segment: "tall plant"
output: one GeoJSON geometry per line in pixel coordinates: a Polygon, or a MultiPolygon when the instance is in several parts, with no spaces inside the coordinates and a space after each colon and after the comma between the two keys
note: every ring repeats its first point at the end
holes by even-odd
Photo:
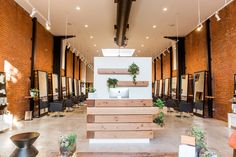
{"type": "Polygon", "coordinates": [[[116,79],[109,78],[107,81],[107,84],[109,88],[115,88],[117,85],[118,80],[116,79]]]}
{"type": "Polygon", "coordinates": [[[137,76],[139,72],[139,68],[138,65],[137,65],[134,63],[132,63],[129,67],[128,71],[132,77],[134,85],[135,84],[137,83],[136,80],[137,76]]]}
{"type": "Polygon", "coordinates": [[[160,110],[160,112],[157,116],[153,121],[155,123],[161,126],[162,128],[164,125],[164,112],[162,111],[165,105],[164,106],[164,101],[160,100],[162,99],[157,99],[155,103],[154,101],[154,106],[158,107],[160,110]]]}

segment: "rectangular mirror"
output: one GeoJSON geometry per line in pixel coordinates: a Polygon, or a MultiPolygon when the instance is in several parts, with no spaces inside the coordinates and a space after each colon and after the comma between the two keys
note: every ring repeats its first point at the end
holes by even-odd
{"type": "Polygon", "coordinates": [[[7,105],[7,101],[6,88],[6,79],[5,72],[0,72],[0,107],[2,105],[3,106],[7,105]]]}
{"type": "Polygon", "coordinates": [[[171,86],[171,98],[173,99],[177,99],[177,77],[173,77],[172,79],[171,86]]]}
{"type": "Polygon", "coordinates": [[[61,85],[62,89],[61,87],[62,91],[62,97],[65,98],[67,97],[66,86],[66,77],[61,77],[61,85]]]}
{"type": "Polygon", "coordinates": [[[47,73],[42,71],[38,71],[38,76],[39,92],[39,97],[42,101],[43,102],[47,102],[48,100],[48,96],[47,98],[48,94],[47,80],[48,76],[47,78],[47,73]]]}
{"type": "Polygon", "coordinates": [[[68,78],[69,91],[68,89],[69,93],[69,96],[73,96],[73,89],[72,78],[68,78]]]}
{"type": "Polygon", "coordinates": [[[170,89],[169,83],[169,79],[165,79],[164,82],[164,93],[163,91],[164,95],[165,96],[169,96],[169,91],[170,93],[169,89],[170,89]]]}
{"type": "Polygon", "coordinates": [[[188,79],[189,75],[182,75],[181,78],[181,100],[183,101],[187,101],[188,95],[188,81],[189,77],[188,79]]]}
{"type": "Polygon", "coordinates": [[[78,82],[75,78],[74,80],[74,92],[75,96],[78,96],[78,82]]]}
{"type": "Polygon", "coordinates": [[[160,80],[159,83],[159,97],[162,97],[162,93],[163,85],[163,80],[160,80]]]}
{"type": "Polygon", "coordinates": [[[54,101],[59,99],[59,91],[58,86],[59,88],[58,83],[58,75],[56,74],[52,74],[52,85],[53,95],[53,99],[54,101]]]}

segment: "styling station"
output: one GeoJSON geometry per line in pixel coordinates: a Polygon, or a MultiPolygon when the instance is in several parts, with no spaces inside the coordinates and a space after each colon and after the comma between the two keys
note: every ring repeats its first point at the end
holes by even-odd
{"type": "Polygon", "coordinates": [[[159,129],[157,125],[153,123],[153,115],[157,114],[158,110],[156,107],[153,107],[152,98],[152,87],[151,83],[152,75],[152,62],[151,58],[125,57],[95,57],[94,62],[94,87],[96,91],[92,97],[89,96],[87,103],[88,104],[87,113],[87,137],[91,143],[149,143],[149,139],[153,139],[153,130],[159,129]],[[139,68],[139,72],[137,75],[136,82],[133,82],[132,77],[128,71],[129,66],[135,63],[139,68]],[[113,87],[109,86],[108,81],[109,79],[113,79],[117,80],[117,84],[113,87]]]}

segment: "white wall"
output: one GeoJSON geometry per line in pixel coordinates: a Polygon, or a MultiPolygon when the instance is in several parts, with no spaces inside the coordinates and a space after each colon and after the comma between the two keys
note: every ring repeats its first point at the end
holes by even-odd
{"type": "Polygon", "coordinates": [[[114,78],[120,81],[132,81],[132,76],[128,75],[110,75],[98,74],[97,71],[100,68],[124,68],[128,69],[129,66],[133,63],[137,64],[138,65],[140,70],[139,75],[137,75],[137,81],[149,81],[149,83],[148,87],[129,87],[129,98],[138,99],[151,99],[152,97],[152,59],[149,57],[95,57],[94,60],[94,87],[96,90],[96,94],[97,98],[109,98],[109,91],[107,86],[107,82],[108,78],[114,78]]]}

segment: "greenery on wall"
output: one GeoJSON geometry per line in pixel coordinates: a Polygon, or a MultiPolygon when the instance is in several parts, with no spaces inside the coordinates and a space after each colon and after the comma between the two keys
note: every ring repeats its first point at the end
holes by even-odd
{"type": "Polygon", "coordinates": [[[158,107],[160,110],[160,112],[157,116],[153,121],[155,123],[161,126],[162,128],[164,125],[164,112],[162,111],[164,107],[164,101],[160,100],[162,99],[157,99],[155,103],[154,101],[154,106],[158,107]]]}
{"type": "Polygon", "coordinates": [[[115,88],[117,85],[118,80],[116,79],[109,78],[107,81],[107,86],[110,88],[115,88]]]}
{"type": "Polygon", "coordinates": [[[137,65],[134,63],[133,63],[129,66],[128,71],[132,77],[134,85],[135,84],[137,83],[136,80],[137,76],[139,72],[139,68],[138,65],[137,65]]]}

